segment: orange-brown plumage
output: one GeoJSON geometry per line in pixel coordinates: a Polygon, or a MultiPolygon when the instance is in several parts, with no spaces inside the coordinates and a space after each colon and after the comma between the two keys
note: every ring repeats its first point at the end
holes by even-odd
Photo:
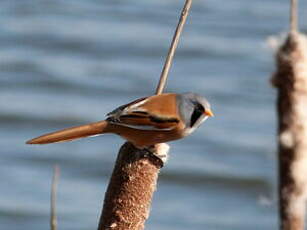
{"type": "Polygon", "coordinates": [[[99,134],[103,131],[105,132],[106,130],[107,122],[105,121],[100,121],[98,122],[92,123],[85,125],[73,127],[54,132],[43,135],[33,139],[26,142],[28,144],[44,144],[62,142],[69,141],[80,138],[84,137],[93,136],[99,134]]]}
{"type": "Polygon", "coordinates": [[[195,94],[178,94],[171,93],[167,94],[155,95],[150,97],[139,99],[128,104],[119,107],[107,115],[106,120],[53,132],[33,139],[27,142],[27,144],[45,144],[59,142],[69,141],[84,137],[97,135],[107,133],[114,133],[133,143],[136,147],[143,148],[159,143],[166,142],[178,139],[191,133],[203,121],[212,114],[209,103],[203,98],[195,94]]]}

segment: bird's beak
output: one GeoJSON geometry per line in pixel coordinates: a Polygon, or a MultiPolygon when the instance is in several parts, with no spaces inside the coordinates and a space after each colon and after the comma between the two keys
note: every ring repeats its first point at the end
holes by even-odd
{"type": "Polygon", "coordinates": [[[206,116],[213,117],[214,115],[212,111],[207,109],[204,113],[206,116]]]}

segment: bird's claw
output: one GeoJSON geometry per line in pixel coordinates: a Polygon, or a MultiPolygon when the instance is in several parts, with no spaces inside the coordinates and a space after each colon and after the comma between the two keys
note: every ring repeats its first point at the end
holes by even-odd
{"type": "Polygon", "coordinates": [[[161,168],[163,167],[167,160],[168,159],[169,145],[164,143],[160,143],[153,146],[147,147],[143,149],[147,154],[147,156],[152,157],[152,158],[160,167],[161,168]]]}

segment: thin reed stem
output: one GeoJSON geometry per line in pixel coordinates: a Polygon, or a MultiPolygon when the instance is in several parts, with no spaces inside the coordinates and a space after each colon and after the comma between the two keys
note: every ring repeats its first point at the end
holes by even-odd
{"type": "Polygon", "coordinates": [[[55,165],[54,168],[53,176],[52,180],[51,195],[51,204],[50,209],[51,213],[50,218],[50,226],[51,230],[57,230],[57,224],[56,207],[57,189],[58,182],[60,173],[60,169],[58,165],[55,165]]]}
{"type": "Polygon", "coordinates": [[[156,94],[161,94],[163,91],[167,82],[168,74],[172,64],[174,56],[179,40],[181,34],[188,15],[189,13],[190,7],[191,9],[192,0],[186,0],[185,4],[182,10],[180,18],[175,32],[165,61],[163,69],[161,73],[160,78],[158,85],[156,89],[156,94]]]}
{"type": "Polygon", "coordinates": [[[290,11],[290,33],[292,34],[297,32],[298,28],[298,0],[291,0],[290,11]]]}

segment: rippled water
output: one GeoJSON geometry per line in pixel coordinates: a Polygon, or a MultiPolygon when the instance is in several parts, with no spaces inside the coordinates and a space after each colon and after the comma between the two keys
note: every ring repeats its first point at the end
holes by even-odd
{"type": "MultiPolygon", "coordinates": [[[[168,0],[127,1],[37,0],[1,0],[0,5],[0,178],[0,229],[11,230],[32,229],[48,229],[50,184],[53,164],[58,163],[62,170],[58,194],[59,229],[96,229],[104,194],[113,166],[117,150],[123,141],[114,136],[104,136],[67,143],[44,146],[25,146],[25,140],[49,131],[103,119],[105,114],[117,106],[139,97],[153,94],[183,1],[168,0]]],[[[194,2],[170,75],[167,91],[176,92],[192,91],[205,95],[211,103],[216,116],[208,121],[191,136],[183,140],[171,143],[171,156],[159,179],[158,189],[155,194],[150,218],[145,229],[174,230],[189,229],[238,230],[277,229],[277,221],[275,188],[276,184],[274,91],[269,84],[269,78],[274,68],[272,53],[265,43],[268,36],[287,30],[288,1],[250,1],[242,0],[232,1],[208,0],[194,2]]],[[[301,28],[306,31],[307,3],[301,1],[301,28]]]]}

